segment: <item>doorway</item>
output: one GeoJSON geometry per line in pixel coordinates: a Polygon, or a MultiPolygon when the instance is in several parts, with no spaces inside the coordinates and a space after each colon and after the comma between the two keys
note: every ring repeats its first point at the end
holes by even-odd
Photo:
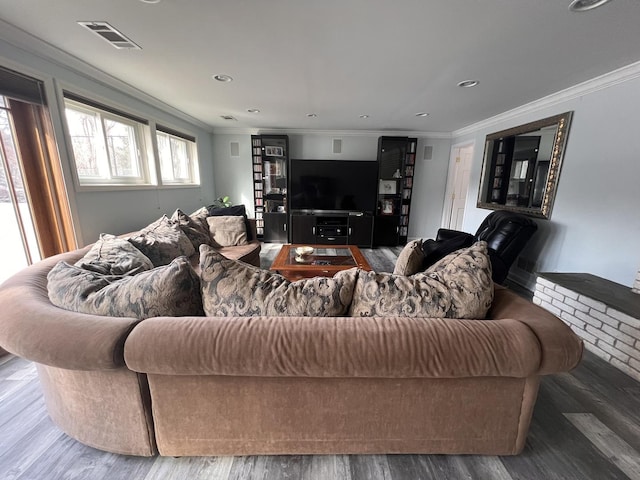
{"type": "Polygon", "coordinates": [[[15,131],[8,99],[0,95],[0,221],[3,226],[3,231],[0,237],[0,260],[2,267],[0,274],[0,282],[32,263],[38,261],[41,257],[37,242],[32,216],[25,189],[21,164],[19,160],[15,131]]]}
{"type": "Polygon", "coordinates": [[[0,236],[1,260],[0,282],[27,266],[49,256],[76,248],[76,242],[59,158],[42,82],[13,71],[0,67],[0,219],[4,228],[0,236]]]}
{"type": "Polygon", "coordinates": [[[463,223],[464,215],[474,151],[474,143],[455,145],[452,147],[443,212],[442,227],[455,230],[461,230],[463,223]]]}

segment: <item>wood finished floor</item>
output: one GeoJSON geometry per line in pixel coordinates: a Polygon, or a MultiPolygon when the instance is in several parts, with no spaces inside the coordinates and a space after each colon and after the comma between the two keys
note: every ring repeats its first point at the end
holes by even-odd
{"type": "MultiPolygon", "coordinates": [[[[570,373],[544,377],[542,382],[525,450],[521,455],[510,457],[480,456],[408,455],[268,456],[239,457],[141,458],[105,453],[80,444],[63,434],[47,416],[34,365],[30,362],[11,356],[0,357],[0,480],[47,480],[70,479],[106,480],[207,479],[325,479],[348,480],[382,479],[386,480],[449,479],[533,480],[640,479],[640,384],[597,357],[587,352],[580,366],[570,373]]],[[[362,250],[376,271],[390,271],[399,249],[362,250]]],[[[263,266],[267,266],[277,252],[277,246],[268,245],[264,247],[263,266]]]]}

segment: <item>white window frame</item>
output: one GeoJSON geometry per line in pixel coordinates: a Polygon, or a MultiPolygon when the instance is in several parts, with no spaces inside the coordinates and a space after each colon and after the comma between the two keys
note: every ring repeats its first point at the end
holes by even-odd
{"type": "Polygon", "coordinates": [[[80,186],[131,186],[152,185],[149,164],[150,160],[146,146],[146,138],[150,135],[148,126],[125,116],[121,116],[88,104],[65,98],[64,102],[66,123],[66,108],[96,116],[96,127],[98,131],[96,135],[97,143],[96,161],[101,175],[97,177],[80,175],[77,167],[71,134],[67,125],[67,133],[69,140],[69,150],[72,157],[75,174],[80,186]],[[116,168],[108,152],[106,132],[104,124],[105,120],[111,120],[129,126],[133,128],[135,145],[137,154],[136,158],[139,176],[119,176],[114,174],[116,168]]]}
{"type": "Polygon", "coordinates": [[[178,185],[200,185],[199,172],[199,166],[197,152],[197,143],[195,139],[187,138],[187,136],[176,135],[167,131],[161,127],[157,127],[155,133],[156,146],[158,153],[158,177],[162,184],[167,186],[178,185]],[[176,178],[175,173],[176,164],[174,162],[175,160],[171,146],[171,139],[182,142],[186,145],[186,149],[188,164],[188,175],[183,178],[176,178]],[[172,173],[170,179],[165,179],[163,172],[163,163],[160,151],[159,139],[162,135],[170,141],[172,173]]]}

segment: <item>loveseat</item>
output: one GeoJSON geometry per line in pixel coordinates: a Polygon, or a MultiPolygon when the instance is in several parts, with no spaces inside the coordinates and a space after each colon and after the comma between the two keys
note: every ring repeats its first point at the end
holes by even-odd
{"type": "Polygon", "coordinates": [[[35,362],[51,419],[68,435],[92,447],[121,454],[183,456],[271,454],[432,453],[512,455],[523,450],[541,376],[571,370],[581,359],[582,343],[559,318],[497,285],[486,320],[400,316],[343,316],[323,317],[272,315],[212,317],[208,316],[154,317],[143,320],[76,313],[52,305],[47,293],[47,275],[60,261],[77,262],[89,247],[43,260],[12,277],[0,287],[0,345],[12,353],[35,362]]]}

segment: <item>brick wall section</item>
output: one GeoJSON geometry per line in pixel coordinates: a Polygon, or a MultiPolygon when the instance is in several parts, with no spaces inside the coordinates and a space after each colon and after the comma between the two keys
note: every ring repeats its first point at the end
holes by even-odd
{"type": "Polygon", "coordinates": [[[604,359],[632,377],[640,381],[640,319],[634,318],[610,307],[603,303],[563,287],[538,276],[534,293],[533,302],[559,317],[572,328],[572,330],[584,340],[585,348],[604,359]]]}
{"type": "Polygon", "coordinates": [[[637,273],[636,277],[632,290],[635,293],[640,294],[640,268],[637,273]]]}

